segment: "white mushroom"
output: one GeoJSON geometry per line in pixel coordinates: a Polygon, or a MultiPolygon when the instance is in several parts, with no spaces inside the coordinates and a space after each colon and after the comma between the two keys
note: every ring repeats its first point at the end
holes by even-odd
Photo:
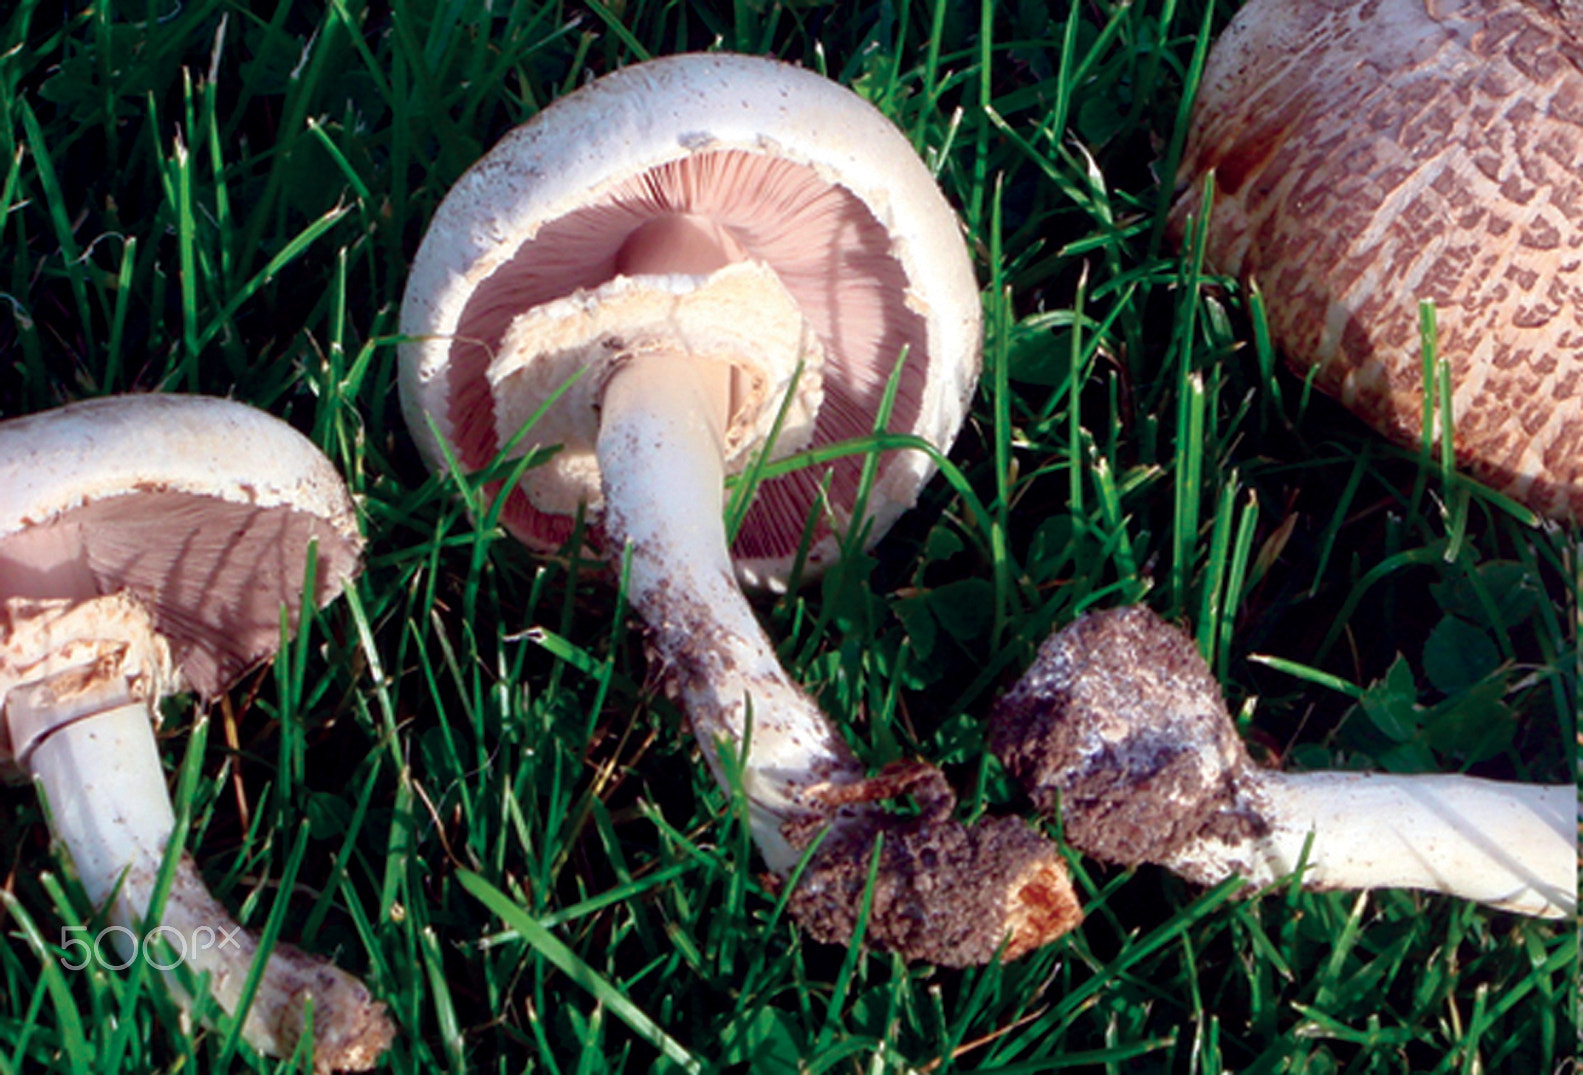
{"type": "Polygon", "coordinates": [[[815,703],[784,672],[736,582],[784,587],[810,520],[815,521],[803,568],[814,574],[835,558],[850,527],[870,545],[913,500],[934,466],[923,451],[884,453],[861,518],[855,518],[864,459],[854,455],[763,482],[731,549],[722,521],[724,480],[764,453],[773,460],[872,432],[892,373],[901,368],[889,430],[914,434],[943,449],[955,435],[977,375],[979,295],[956,219],[906,138],[874,108],[832,82],[780,62],[733,55],[684,55],[632,66],[592,83],[509,134],[456,184],[436,214],[414,263],[403,307],[402,393],[409,423],[427,459],[441,467],[448,448],[468,471],[484,470],[561,386],[576,382],[530,426],[511,454],[559,444],[559,452],[504,493],[501,521],[531,547],[550,552],[567,541],[580,505],[595,513],[594,539],[613,561],[631,547],[627,598],[647,624],[654,663],[682,701],[717,778],[727,783],[720,746],[738,754],[754,832],[769,867],[784,876],[817,834],[830,831],[791,904],[815,937],[843,940],[850,934],[877,832],[888,831],[868,939],[913,957],[948,963],[984,962],[1005,942],[1016,956],[1074,923],[1077,912],[1054,848],[1016,819],[967,828],[948,820],[953,797],[937,771],[924,765],[872,780],[815,703]],[[905,819],[872,805],[905,789],[927,801],[924,818],[905,819]],[[927,856],[940,855],[939,882],[925,879],[927,856]]]}
{"type": "Polygon", "coordinates": [[[1205,260],[1214,270],[1252,280],[1264,295],[1271,338],[1293,366],[1393,440],[1418,445],[1428,415],[1437,441],[1445,436],[1438,409],[1425,409],[1419,302],[1435,303],[1437,357],[1449,369],[1455,457],[1483,481],[1553,518],[1583,523],[1583,176],[1583,21],[1573,4],[1502,0],[1471,4],[1427,4],[1419,0],[1253,0],[1241,8],[1211,52],[1193,109],[1171,222],[1179,236],[1207,212],[1205,260]],[[1213,201],[1203,204],[1209,175],[1214,174],[1213,201]]]}
{"type": "Polygon", "coordinates": [[[1085,615],[1046,641],[1026,675],[998,701],[990,722],[990,746],[1045,813],[1059,810],[1067,840],[1087,854],[1126,866],[1155,862],[1197,883],[1213,884],[1235,875],[1263,888],[1300,870],[1304,886],[1315,890],[1413,888],[1440,892],[1531,915],[1557,917],[1576,914],[1576,789],[1573,785],[1539,786],[1447,774],[1400,775],[1356,772],[1281,773],[1255,767],[1240,740],[1213,676],[1189,635],[1139,606],[1085,615]]]}
{"type": "MultiPolygon", "coordinates": [[[[143,941],[158,935],[193,975],[208,974],[208,990],[226,1012],[235,1012],[258,945],[209,894],[190,857],[182,853],[159,921],[145,921],[175,819],[154,735],[159,699],[188,688],[209,698],[278,646],[282,606],[294,625],[303,596],[308,545],[317,544],[317,573],[310,590],[320,605],[337,595],[356,570],[361,544],[347,491],[328,461],[292,427],[250,407],[210,398],[151,395],[94,400],[0,423],[0,758],[32,776],[45,796],[52,832],[68,852],[90,900],[105,910],[123,958],[135,958],[143,941]]],[[[393,1027],[361,982],[318,957],[281,943],[273,947],[242,1030],[260,1052],[287,1057],[298,1047],[311,1000],[315,1059],[321,1070],[369,1068],[389,1041],[393,1027]]]]}

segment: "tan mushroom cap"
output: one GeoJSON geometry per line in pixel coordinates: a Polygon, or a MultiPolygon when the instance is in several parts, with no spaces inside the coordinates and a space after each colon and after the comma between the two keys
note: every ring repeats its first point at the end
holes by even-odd
{"type": "Polygon", "coordinates": [[[332,465],[309,440],[281,420],[241,403],[196,396],[142,395],[95,399],[0,423],[0,598],[81,599],[127,590],[146,603],[190,689],[207,696],[219,693],[239,674],[278,647],[282,606],[294,628],[303,595],[308,544],[318,543],[314,597],[321,606],[339,594],[356,570],[362,543],[349,493],[332,465]]]}
{"type": "Polygon", "coordinates": [[[1507,0],[1478,4],[1425,5],[1418,0],[1280,2],[1255,0],[1237,13],[1207,63],[1177,183],[1184,190],[1171,216],[1178,234],[1189,216],[1201,216],[1205,174],[1217,176],[1205,255],[1214,270],[1255,280],[1263,292],[1272,337],[1292,365],[1392,439],[1418,444],[1424,422],[1418,302],[1433,301],[1438,315],[1437,354],[1451,368],[1456,457],[1480,479],[1553,518],[1583,522],[1583,51],[1575,9],[1558,19],[1546,4],[1507,0]]]}
{"type": "MultiPolygon", "coordinates": [[[[651,264],[660,249],[673,263],[634,272],[707,273],[739,259],[767,264],[796,303],[823,351],[822,402],[809,443],[816,447],[869,433],[897,359],[907,356],[889,428],[917,434],[945,450],[962,421],[978,373],[980,313],[977,285],[957,219],[906,137],[870,104],[826,78],[776,60],[727,54],[688,54],[638,64],[598,79],[509,133],[454,186],[437,212],[413,264],[402,311],[401,388],[408,424],[430,464],[444,466],[430,420],[468,471],[488,466],[502,444],[487,372],[515,318],[526,310],[600,288],[635,263],[651,264]]],[[[784,579],[829,470],[829,501],[841,526],[855,501],[863,460],[855,456],[764,482],[732,551],[744,581],[769,585],[784,579]]],[[[934,467],[924,452],[886,453],[868,508],[874,540],[909,506],[934,467]]],[[[557,548],[571,533],[571,516],[539,508],[518,488],[510,491],[501,519],[521,540],[542,551],[557,548]]],[[[576,467],[583,483],[559,502],[597,502],[597,471],[590,454],[576,467]]],[[[807,568],[816,572],[836,556],[837,539],[821,526],[807,568]]],[[[512,413],[532,412],[519,400],[512,413]]]]}

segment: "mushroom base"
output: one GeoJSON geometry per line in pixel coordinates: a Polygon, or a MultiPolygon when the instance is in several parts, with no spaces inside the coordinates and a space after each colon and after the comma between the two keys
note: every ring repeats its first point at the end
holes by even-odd
{"type": "Polygon", "coordinates": [[[957,800],[941,772],[930,764],[906,762],[829,796],[842,810],[818,824],[805,824],[793,837],[795,843],[816,843],[787,907],[815,940],[848,946],[856,937],[910,960],[960,968],[1015,959],[1052,941],[1080,924],[1082,913],[1057,847],[1018,817],[987,818],[969,826],[951,816],[957,800]],[[923,812],[911,816],[879,810],[870,804],[905,794],[913,796],[923,812]],[[863,803],[855,814],[850,804],[863,803]]]}
{"type": "Polygon", "coordinates": [[[1308,889],[1420,888],[1475,900],[1503,909],[1547,918],[1576,914],[1576,789],[1566,785],[1547,787],[1440,774],[1282,773],[1258,769],[1242,746],[1217,684],[1190,637],[1141,606],[1089,614],[1048,639],[1025,677],[1000,699],[991,718],[990,746],[1043,812],[1060,811],[1067,840],[1086,854],[1123,865],[1160,864],[1197,883],[1214,884],[1236,875],[1261,888],[1299,871],[1308,889]]]}
{"type": "MultiPolygon", "coordinates": [[[[44,739],[33,752],[29,763],[46,801],[54,834],[69,852],[88,897],[105,910],[126,958],[137,955],[129,938],[163,942],[169,950],[155,958],[175,994],[189,1007],[193,1002],[189,984],[206,989],[219,1008],[234,1015],[242,1004],[244,987],[260,947],[209,893],[189,856],[181,854],[156,922],[148,918],[166,850],[175,826],[146,706],[134,703],[76,721],[44,739]]],[[[382,1003],[372,999],[362,982],[321,958],[284,943],[273,946],[243,1022],[243,1038],[258,1051],[277,1058],[292,1055],[312,1018],[315,1066],[319,1071],[369,1069],[387,1047],[395,1032],[382,1003]]]]}

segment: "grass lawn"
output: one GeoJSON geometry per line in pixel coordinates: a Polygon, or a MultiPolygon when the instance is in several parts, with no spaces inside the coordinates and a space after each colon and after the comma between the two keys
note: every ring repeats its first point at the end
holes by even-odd
{"type": "MultiPolygon", "coordinates": [[[[1575,933],[1569,928],[1405,892],[1323,896],[1283,890],[1252,901],[1195,889],[1153,868],[1127,873],[1073,858],[1088,918],[1081,930],[1013,965],[952,973],[804,939],[760,877],[746,827],[708,775],[678,713],[647,681],[639,635],[603,577],[529,554],[466,512],[458,482],[428,476],[404,428],[395,392],[396,318],[408,260],[448,185],[501,133],[589,77],[651,55],[713,47],[772,54],[824,71],[872,100],[910,134],[965,219],[984,291],[986,372],[952,459],[962,484],[938,481],[874,552],[842,563],[816,586],[760,605],[783,660],[873,765],[918,754],[944,765],[971,812],[1028,809],[982,749],[981,719],[1047,633],[1084,609],[1142,601],[1195,630],[1255,751],[1286,765],[1453,771],[1555,783],[1575,773],[1580,567],[1575,536],[1533,525],[1410,451],[1392,448],[1277,367],[1246,294],[1167,248],[1162,225],[1193,71],[1233,5],[1166,0],[1001,3],[580,3],[12,0],[0,21],[0,415],[21,415],[91,395],[150,390],[231,395],[292,421],[331,455],[357,495],[370,550],[356,591],[321,614],[292,658],[258,670],[211,710],[169,703],[161,743],[170,770],[193,767],[178,799],[200,867],[220,898],[255,929],[278,911],[282,934],[364,976],[400,1026],[387,1065],[396,1071],[694,1071],[1557,1072],[1575,1051],[1575,933]]],[[[93,912],[50,844],[31,788],[0,791],[0,1072],[310,1070],[236,1048],[228,1028],[186,1027],[152,975],[61,969],[57,937],[93,912]]]]}

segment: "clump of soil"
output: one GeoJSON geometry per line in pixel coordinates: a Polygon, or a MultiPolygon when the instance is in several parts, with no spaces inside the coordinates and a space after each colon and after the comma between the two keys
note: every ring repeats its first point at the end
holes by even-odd
{"type": "Polygon", "coordinates": [[[1190,636],[1141,606],[1090,613],[1049,638],[1024,677],[998,701],[990,717],[988,744],[1044,814],[1060,811],[1067,840],[1088,855],[1129,866],[1170,860],[1177,851],[1201,837],[1256,831],[1261,822],[1237,807],[1238,780],[1253,767],[1225,707],[1222,692],[1190,636]]]}
{"type": "Polygon", "coordinates": [[[879,851],[863,942],[901,954],[907,960],[959,967],[1017,958],[1076,927],[1082,915],[1056,846],[1018,817],[988,818],[968,826],[950,816],[956,799],[937,768],[917,763],[886,771],[859,787],[840,789],[841,800],[893,798],[904,792],[912,794],[924,811],[913,816],[867,809],[834,825],[814,853],[789,901],[789,909],[810,936],[825,943],[849,944],[855,934],[877,847],[879,851]]]}

